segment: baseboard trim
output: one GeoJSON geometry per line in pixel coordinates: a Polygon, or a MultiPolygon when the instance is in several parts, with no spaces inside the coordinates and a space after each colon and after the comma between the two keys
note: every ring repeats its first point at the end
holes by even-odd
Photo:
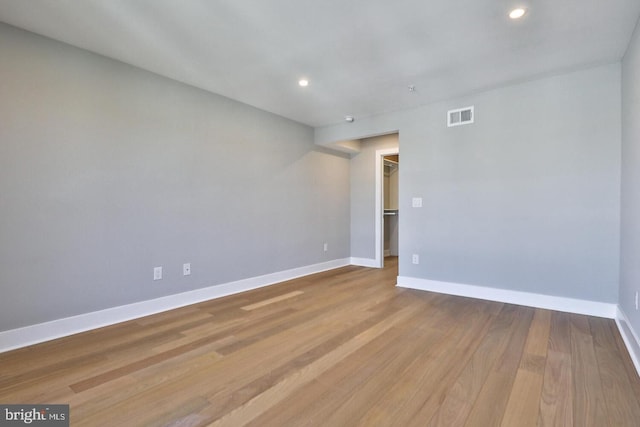
{"type": "Polygon", "coordinates": [[[472,285],[444,282],[404,276],[397,276],[397,286],[414,289],[499,302],[572,313],[613,319],[617,318],[617,305],[613,304],[555,296],[472,285]]]}
{"type": "Polygon", "coordinates": [[[351,258],[344,258],[269,274],[236,281],[159,298],[74,316],[6,331],[0,332],[0,353],[11,350],[115,324],[209,300],[263,287],[304,276],[350,265],[351,258]]]}
{"type": "Polygon", "coordinates": [[[352,265],[365,267],[376,268],[378,267],[376,260],[374,259],[359,258],[351,257],[350,260],[350,264],[352,265]]]}
{"type": "Polygon", "coordinates": [[[640,340],[636,332],[631,325],[625,313],[619,305],[617,309],[616,323],[623,340],[637,372],[640,376],[640,340]]]}

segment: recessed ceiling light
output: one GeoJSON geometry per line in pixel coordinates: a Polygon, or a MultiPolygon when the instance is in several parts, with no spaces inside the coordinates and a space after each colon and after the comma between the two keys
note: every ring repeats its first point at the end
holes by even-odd
{"type": "Polygon", "coordinates": [[[349,123],[355,122],[353,121],[355,120],[353,116],[345,116],[345,121],[349,123]]]}
{"type": "Polygon", "coordinates": [[[300,79],[298,82],[299,86],[303,87],[307,87],[309,85],[309,81],[306,79],[300,79]]]}
{"type": "Polygon", "coordinates": [[[509,17],[512,19],[517,19],[521,18],[526,14],[527,10],[524,8],[516,8],[512,10],[511,10],[509,14],[509,17]]]}

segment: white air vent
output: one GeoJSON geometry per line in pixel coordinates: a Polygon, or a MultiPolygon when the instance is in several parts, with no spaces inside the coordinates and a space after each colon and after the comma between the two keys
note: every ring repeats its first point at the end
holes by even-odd
{"type": "Polygon", "coordinates": [[[474,106],[457,109],[448,111],[447,116],[447,123],[448,127],[470,124],[474,122],[474,106]]]}

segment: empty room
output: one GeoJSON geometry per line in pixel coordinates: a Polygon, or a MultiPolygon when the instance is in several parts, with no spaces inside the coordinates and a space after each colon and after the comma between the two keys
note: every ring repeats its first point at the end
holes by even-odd
{"type": "Polygon", "coordinates": [[[638,426],[640,415],[640,4],[638,0],[343,1],[169,0],[0,0],[0,425],[145,426],[638,426]]]}

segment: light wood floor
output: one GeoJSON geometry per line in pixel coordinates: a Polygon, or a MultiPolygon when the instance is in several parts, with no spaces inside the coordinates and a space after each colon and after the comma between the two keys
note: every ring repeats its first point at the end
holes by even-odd
{"type": "Polygon", "coordinates": [[[242,294],[208,302],[7,353],[0,354],[0,403],[70,403],[72,426],[194,426],[198,425],[231,426],[389,426],[640,426],[640,383],[613,321],[603,319],[394,288],[398,262],[389,258],[385,270],[347,267],[242,294]]]}

